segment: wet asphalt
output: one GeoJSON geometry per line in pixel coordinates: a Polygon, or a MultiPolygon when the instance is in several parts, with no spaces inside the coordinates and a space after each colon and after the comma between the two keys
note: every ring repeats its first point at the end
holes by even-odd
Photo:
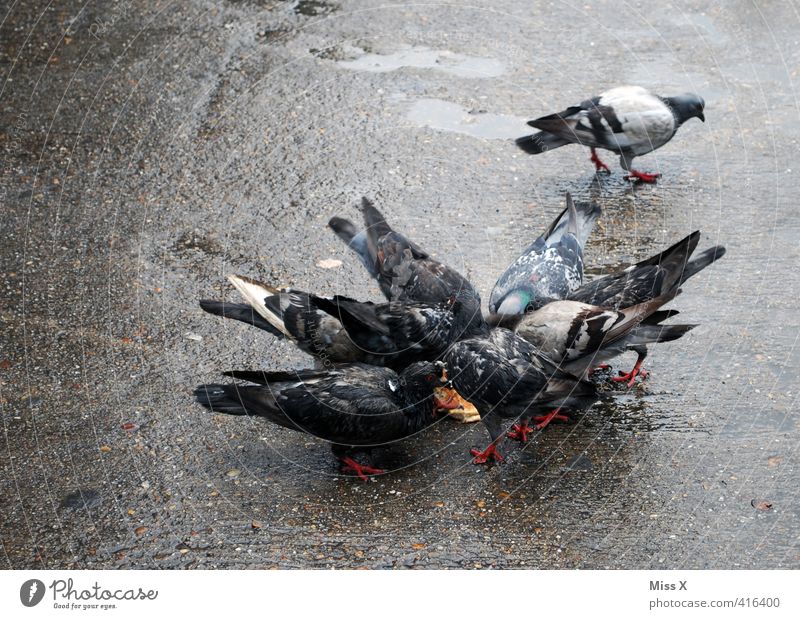
{"type": "Polygon", "coordinates": [[[215,2],[13,3],[0,24],[0,223],[0,409],[2,413],[0,563],[5,568],[508,568],[784,568],[800,566],[798,386],[798,181],[800,18],[790,3],[709,2],[619,3],[524,2],[408,5],[349,1],[222,0],[215,2]],[[317,292],[380,300],[379,291],[325,225],[334,213],[357,219],[357,199],[369,195],[397,227],[471,279],[486,300],[496,277],[562,208],[564,191],[599,201],[605,212],[585,252],[590,275],[652,255],[697,228],[703,232],[700,248],[723,243],[729,254],[686,284],[674,307],[698,327],[680,341],[655,347],[647,365],[652,377],[629,392],[620,390],[570,425],[553,425],[501,466],[473,467],[468,448],[487,443],[483,427],[444,420],[420,435],[380,451],[380,462],[391,472],[367,484],[339,475],[327,444],[250,418],[214,416],[192,402],[191,389],[231,368],[301,368],[312,362],[292,346],[242,325],[203,314],[198,298],[237,298],[224,277],[234,272],[317,292]],[[517,151],[510,139],[526,131],[524,122],[622,83],[640,84],[666,96],[692,90],[705,96],[707,122],[689,121],[668,146],[636,161],[640,168],[664,174],[656,186],[630,186],[609,154],[613,174],[595,179],[585,150],[571,146],[534,158],[517,151]]]}

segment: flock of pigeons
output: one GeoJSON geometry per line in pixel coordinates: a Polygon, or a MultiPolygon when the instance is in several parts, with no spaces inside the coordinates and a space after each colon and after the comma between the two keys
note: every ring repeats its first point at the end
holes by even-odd
{"type": "MultiPolygon", "coordinates": [[[[363,231],[345,218],[333,217],[328,225],[355,253],[386,296],[387,303],[362,302],[342,296],[327,298],[293,289],[279,289],[243,276],[228,277],[247,303],[204,300],[199,303],[209,313],[242,321],[291,341],[317,359],[316,369],[281,371],[231,371],[223,373],[241,383],[200,385],[194,392],[200,404],[218,413],[261,416],[281,426],[328,440],[344,471],[362,477],[384,473],[369,460],[370,448],[407,438],[438,420],[439,413],[457,413],[464,420],[481,418],[492,438],[485,450],[472,449],[475,464],[504,459],[502,445],[507,437],[526,442],[530,433],[592,405],[599,396],[591,372],[627,350],[639,354],[633,370],[611,379],[632,386],[644,372],[641,366],[650,344],[678,339],[696,325],[663,323],[678,311],[661,308],[681,292],[682,283],[726,253],[720,245],[693,256],[701,235],[697,230],[662,252],[625,269],[584,283],[583,249],[601,210],[595,203],[575,203],[567,193],[565,209],[497,280],[484,316],[479,295],[469,281],[389,225],[370,200],[362,199],[363,231]]],[[[538,153],[573,142],[590,147],[597,170],[608,169],[595,154],[597,147],[618,152],[629,179],[651,183],[658,177],[631,168],[633,158],[666,144],[686,119],[703,116],[704,101],[693,94],[663,99],[637,87],[620,87],[561,112],[528,123],[542,131],[516,141],[526,152],[538,153]]]]}

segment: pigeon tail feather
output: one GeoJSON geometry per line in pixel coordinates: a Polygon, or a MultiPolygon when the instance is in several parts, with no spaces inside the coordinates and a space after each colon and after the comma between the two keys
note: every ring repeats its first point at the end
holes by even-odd
{"type": "Polygon", "coordinates": [[[694,275],[725,255],[726,251],[723,246],[715,246],[704,251],[697,256],[686,265],[681,278],[681,284],[694,275]]]}
{"type": "Polygon", "coordinates": [[[529,154],[539,154],[570,144],[570,141],[547,132],[542,131],[534,134],[521,137],[516,139],[515,143],[520,149],[529,154]]]}
{"type": "Polygon", "coordinates": [[[199,304],[202,309],[208,313],[242,322],[266,331],[277,337],[285,337],[284,333],[276,328],[271,322],[265,319],[248,304],[236,303],[231,303],[213,300],[200,300],[199,304]]]}

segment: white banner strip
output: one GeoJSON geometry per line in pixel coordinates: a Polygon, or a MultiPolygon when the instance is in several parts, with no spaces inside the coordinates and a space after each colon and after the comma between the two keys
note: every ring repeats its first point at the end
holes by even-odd
{"type": "Polygon", "coordinates": [[[2,617],[26,618],[102,616],[117,619],[151,617],[184,617],[193,612],[198,617],[314,617],[354,619],[367,613],[379,619],[426,617],[499,617],[510,613],[541,617],[597,616],[599,610],[614,617],[688,617],[763,618],[799,617],[797,571],[780,571],[448,571],[8,571],[0,572],[2,617]]]}

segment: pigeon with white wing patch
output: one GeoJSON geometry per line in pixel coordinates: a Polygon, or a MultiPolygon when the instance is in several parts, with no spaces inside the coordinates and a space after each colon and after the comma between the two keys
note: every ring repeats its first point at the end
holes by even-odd
{"type": "Polygon", "coordinates": [[[637,171],[631,166],[634,158],[654,151],[669,142],[683,123],[695,117],[705,122],[704,112],[705,102],[702,97],[692,93],[671,97],[659,97],[638,86],[621,86],[610,90],[561,112],[544,116],[528,122],[530,126],[537,128],[540,132],[516,139],[516,144],[528,154],[538,154],[569,144],[580,144],[591,148],[591,159],[597,170],[609,171],[609,167],[598,158],[596,149],[601,148],[619,154],[621,167],[628,172],[626,179],[654,183],[660,174],[637,171]]]}

